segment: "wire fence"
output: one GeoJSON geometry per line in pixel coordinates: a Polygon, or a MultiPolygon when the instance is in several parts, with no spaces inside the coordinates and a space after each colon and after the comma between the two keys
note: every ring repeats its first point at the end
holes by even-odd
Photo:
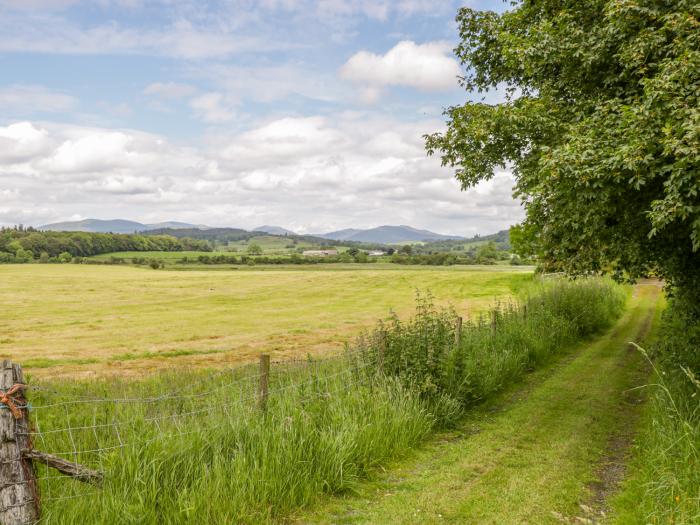
{"type": "MultiPolygon", "coordinates": [[[[33,382],[24,388],[26,399],[13,399],[24,415],[24,419],[15,419],[10,413],[10,404],[0,404],[0,424],[5,420],[12,429],[16,449],[9,455],[0,453],[0,523],[11,525],[38,523],[40,507],[65,500],[100,495],[103,478],[127,450],[131,452],[147,449],[151,444],[197,434],[206,434],[246,418],[264,417],[269,406],[296,405],[330,399],[368,382],[375,365],[363,351],[346,351],[340,355],[322,359],[300,359],[270,362],[268,357],[266,366],[252,364],[222,369],[210,373],[196,372],[166,372],[145,380],[124,380],[85,382],[57,386],[33,382]],[[14,470],[15,476],[6,476],[6,469],[14,470]]],[[[275,414],[284,415],[284,407],[275,414]]]]}
{"type": "MultiPolygon", "coordinates": [[[[326,358],[295,359],[270,362],[268,355],[257,364],[240,365],[209,372],[169,370],[142,380],[118,379],[45,384],[33,381],[25,388],[29,401],[22,405],[27,421],[14,421],[14,440],[22,445],[6,460],[0,453],[0,524],[25,525],[38,522],[40,507],[54,505],[65,500],[99,497],[114,468],[129,455],[147,455],[150,447],[193,435],[204,436],[258,418],[267,418],[266,425],[285,425],[288,414],[307,404],[336,400],[359,388],[373,388],[378,374],[383,372],[386,341],[384,327],[360,338],[351,351],[348,347],[342,354],[326,358]],[[3,471],[4,466],[19,469],[15,476],[8,478],[3,471]],[[35,514],[17,512],[32,507],[36,508],[35,514]]],[[[464,320],[454,315],[456,325],[448,343],[459,346],[460,336],[474,330],[495,331],[501,315],[520,315],[515,305],[507,303],[473,320],[464,320]]],[[[10,417],[9,410],[0,410],[0,433],[3,419],[10,417]]],[[[160,462],[169,459],[160,454],[160,462]]]]}

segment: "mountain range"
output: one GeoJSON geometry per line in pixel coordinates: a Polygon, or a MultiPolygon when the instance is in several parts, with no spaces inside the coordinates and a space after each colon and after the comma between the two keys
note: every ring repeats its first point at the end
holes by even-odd
{"type": "Polygon", "coordinates": [[[371,243],[381,243],[386,244],[406,242],[434,241],[441,240],[459,240],[465,238],[458,236],[444,235],[425,230],[416,229],[406,225],[394,226],[385,225],[369,229],[347,229],[321,234],[316,234],[315,236],[328,239],[342,241],[353,241],[371,243]]]}
{"type": "Polygon", "coordinates": [[[52,231],[76,231],[98,233],[123,233],[127,234],[145,231],[167,228],[173,229],[196,228],[207,228],[206,226],[200,225],[196,225],[174,221],[169,221],[160,223],[146,224],[134,221],[119,219],[110,220],[90,219],[85,220],[54,223],[41,226],[37,229],[52,231]]]}
{"type": "MultiPolygon", "coordinates": [[[[386,244],[410,242],[448,240],[461,240],[465,237],[440,234],[426,230],[421,230],[405,225],[395,226],[386,225],[368,229],[346,229],[313,235],[328,240],[386,244]]],[[[149,224],[120,219],[108,220],[86,219],[84,220],[54,223],[40,226],[39,230],[60,231],[76,231],[100,233],[131,233],[167,229],[192,229],[207,230],[211,227],[175,221],[149,224]]],[[[251,231],[283,236],[298,235],[294,232],[279,226],[263,225],[251,231]]]]}

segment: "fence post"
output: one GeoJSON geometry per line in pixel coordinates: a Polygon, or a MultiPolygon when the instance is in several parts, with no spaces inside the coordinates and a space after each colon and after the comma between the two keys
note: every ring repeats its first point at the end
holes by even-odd
{"type": "Polygon", "coordinates": [[[267,407],[269,391],[270,354],[260,354],[259,365],[259,408],[264,411],[267,407]]]}
{"type": "Polygon", "coordinates": [[[497,325],[497,317],[498,313],[495,309],[491,311],[491,331],[492,335],[496,335],[497,325]]]}
{"type": "Polygon", "coordinates": [[[28,411],[26,399],[24,395],[25,386],[21,366],[4,359],[0,373],[0,444],[0,522],[4,525],[24,525],[38,522],[40,513],[39,508],[38,487],[32,461],[23,457],[22,451],[31,449],[29,434],[28,411]]]}
{"type": "Polygon", "coordinates": [[[458,316],[456,321],[455,342],[455,347],[458,348],[460,347],[461,339],[462,328],[463,322],[463,318],[460,316],[458,316]]]}
{"type": "Polygon", "coordinates": [[[526,303],[525,305],[524,303],[523,308],[523,318],[526,319],[527,319],[528,308],[526,303]]]}

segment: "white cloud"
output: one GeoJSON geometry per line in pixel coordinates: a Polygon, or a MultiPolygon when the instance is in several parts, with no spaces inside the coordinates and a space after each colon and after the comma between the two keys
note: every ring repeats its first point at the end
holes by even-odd
{"type": "Polygon", "coordinates": [[[380,55],[365,51],[361,51],[352,56],[342,67],[340,71],[341,77],[362,86],[364,90],[362,97],[366,102],[375,102],[379,97],[382,88],[390,86],[405,86],[427,91],[442,91],[455,88],[461,71],[457,61],[451,56],[451,46],[443,42],[433,42],[418,44],[412,41],[401,41],[385,54],[380,55]]]}
{"type": "Polygon", "coordinates": [[[68,111],[74,108],[77,104],[77,100],[73,97],[59,92],[53,91],[43,86],[33,85],[11,85],[11,86],[0,88],[0,110],[6,113],[15,115],[42,112],[50,112],[55,113],[68,111]]]}
{"type": "Polygon", "coordinates": [[[0,162],[9,165],[19,162],[27,161],[39,156],[48,151],[50,144],[48,133],[45,129],[36,127],[29,122],[18,122],[5,127],[0,127],[0,162]]]}
{"type": "Polygon", "coordinates": [[[119,216],[143,221],[179,220],[216,225],[251,227],[264,223],[277,223],[310,233],[345,227],[368,227],[386,223],[404,223],[456,234],[490,233],[521,219],[522,211],[510,196],[512,179],[506,172],[468,192],[461,192],[450,171],[439,166],[439,160],[425,155],[421,134],[440,128],[439,120],[408,123],[361,113],[346,112],[330,117],[283,117],[231,136],[221,136],[199,149],[176,146],[160,136],[127,129],[92,128],[49,123],[16,123],[0,129],[4,156],[0,156],[0,222],[44,223],[76,216],[119,216]]]}
{"type": "Polygon", "coordinates": [[[194,76],[204,78],[212,82],[221,90],[241,98],[245,98],[259,102],[270,103],[295,95],[325,102],[334,102],[347,95],[346,90],[342,83],[333,75],[317,71],[302,63],[288,63],[273,65],[242,66],[238,65],[216,63],[212,64],[193,66],[189,68],[189,73],[194,76]]]}
{"type": "Polygon", "coordinates": [[[194,94],[197,90],[193,86],[186,84],[171,82],[165,82],[163,83],[158,82],[149,84],[144,90],[143,94],[159,96],[169,99],[180,99],[194,94]]]}
{"type": "Polygon", "coordinates": [[[196,116],[205,122],[215,124],[228,122],[233,120],[236,116],[235,106],[238,105],[238,100],[234,97],[229,96],[216,92],[210,92],[197,97],[190,101],[190,105],[195,112],[196,116]]]}
{"type": "Polygon", "coordinates": [[[207,58],[222,58],[245,52],[275,50],[286,45],[255,35],[241,34],[234,30],[209,24],[198,26],[186,19],[178,19],[154,29],[140,29],[121,26],[115,23],[87,26],[81,26],[71,21],[44,13],[34,13],[23,16],[5,14],[0,19],[0,32],[4,35],[0,42],[0,52],[6,52],[92,55],[113,54],[162,56],[193,60],[207,58]]]}

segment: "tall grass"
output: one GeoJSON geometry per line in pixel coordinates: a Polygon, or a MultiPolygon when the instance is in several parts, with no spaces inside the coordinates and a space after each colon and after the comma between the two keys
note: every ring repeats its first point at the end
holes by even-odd
{"type": "Polygon", "coordinates": [[[182,523],[263,523],[276,521],[299,507],[310,505],[324,494],[349,491],[383,462],[405,453],[437,429],[455,421],[467,407],[482,400],[577,341],[608,327],[622,311],[625,293],[607,281],[589,280],[577,282],[564,281],[538,285],[523,302],[500,306],[493,331],[491,319],[465,322],[459,344],[455,344],[455,312],[436,309],[427,298],[419,300],[416,316],[405,323],[396,318],[362,337],[340,358],[272,366],[269,403],[264,410],[256,405],[254,367],[247,367],[211,374],[189,371],[163,373],[144,380],[80,383],[68,388],[45,384],[32,393],[36,448],[60,455],[105,471],[105,482],[100,489],[55,477],[43,467],[39,467],[45,522],[66,524],[101,523],[177,524],[182,523]]]}
{"type": "Polygon", "coordinates": [[[636,448],[630,472],[629,480],[615,503],[615,523],[622,524],[646,523],[679,525],[700,523],[700,381],[698,377],[700,370],[700,323],[686,312],[681,303],[673,302],[665,316],[660,336],[649,354],[642,350],[654,367],[654,381],[650,386],[651,400],[636,448]]]}
{"type": "Polygon", "coordinates": [[[449,419],[459,417],[464,409],[487,398],[528,371],[544,363],[576,342],[604,330],[622,313],[625,301],[625,291],[606,280],[590,279],[574,281],[561,280],[535,285],[524,300],[518,303],[496,305],[489,316],[467,321],[463,326],[461,337],[455,337],[456,313],[451,310],[437,310],[429,297],[419,297],[416,316],[405,323],[395,316],[372,333],[360,339],[358,346],[367,359],[379,366],[389,376],[398,377],[406,386],[426,400],[438,400],[442,408],[451,407],[450,413],[442,414],[447,424],[449,419]]]}

